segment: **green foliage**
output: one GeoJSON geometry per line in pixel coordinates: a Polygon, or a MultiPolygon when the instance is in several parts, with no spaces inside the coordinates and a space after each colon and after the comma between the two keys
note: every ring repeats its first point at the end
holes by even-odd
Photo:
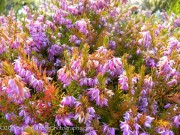
{"type": "Polygon", "coordinates": [[[5,0],[1,0],[0,3],[0,13],[2,13],[5,9],[5,0]]]}
{"type": "Polygon", "coordinates": [[[180,0],[172,0],[172,2],[171,2],[167,11],[170,13],[175,13],[176,15],[180,15],[180,0]]]}
{"type": "Polygon", "coordinates": [[[147,8],[151,10],[153,13],[159,10],[161,11],[166,10],[167,10],[168,6],[171,2],[171,0],[149,0],[151,1],[147,0],[144,0],[143,3],[143,8],[147,8]]]}
{"type": "Polygon", "coordinates": [[[139,1],[139,4],[143,10],[147,10],[147,9],[151,11],[153,12],[151,13],[154,13],[159,10],[160,11],[167,11],[169,14],[174,13],[177,15],[179,15],[180,13],[180,0],[141,0],[143,1],[139,1]]]}
{"type": "Polygon", "coordinates": [[[0,124],[1,130],[0,131],[0,135],[6,135],[4,134],[8,135],[11,134],[9,130],[8,131],[9,125],[9,124],[7,120],[5,118],[3,113],[1,111],[0,114],[0,124]],[[3,129],[5,130],[2,130],[3,129]]]}
{"type": "Polygon", "coordinates": [[[13,11],[14,9],[16,16],[18,12],[22,7],[27,5],[28,6],[33,9],[36,8],[35,3],[38,3],[38,0],[1,0],[0,3],[0,14],[4,14],[7,15],[9,11],[9,10],[13,9],[13,11]]]}

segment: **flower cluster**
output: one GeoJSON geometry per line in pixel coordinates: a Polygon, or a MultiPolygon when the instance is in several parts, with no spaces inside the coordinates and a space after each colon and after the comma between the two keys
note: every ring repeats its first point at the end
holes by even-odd
{"type": "Polygon", "coordinates": [[[142,130],[144,126],[146,128],[151,128],[151,124],[154,119],[155,118],[153,118],[149,116],[143,115],[139,113],[137,114],[132,114],[135,113],[131,111],[133,110],[130,110],[126,112],[124,116],[124,121],[125,119],[124,123],[123,120],[120,124],[120,128],[122,129],[123,133],[123,135],[140,134],[148,134],[144,132],[140,132],[141,128],[142,130]]]}
{"type": "Polygon", "coordinates": [[[19,75],[25,83],[27,83],[32,87],[38,91],[44,90],[43,89],[43,81],[41,80],[36,79],[34,72],[33,75],[30,70],[24,68],[22,62],[21,64],[21,59],[17,59],[16,61],[15,59],[14,68],[14,69],[18,76],[19,75]]]}
{"type": "Polygon", "coordinates": [[[30,93],[28,88],[24,87],[22,82],[18,81],[17,78],[13,78],[15,79],[10,79],[8,82],[7,86],[2,89],[3,94],[4,92],[7,93],[8,99],[20,104],[21,103],[25,100],[25,99],[30,98],[30,93]]]}

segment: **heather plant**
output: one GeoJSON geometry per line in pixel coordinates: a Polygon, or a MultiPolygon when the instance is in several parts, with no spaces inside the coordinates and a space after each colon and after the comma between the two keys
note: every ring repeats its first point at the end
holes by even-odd
{"type": "Polygon", "coordinates": [[[130,135],[146,135],[150,134],[171,135],[176,135],[180,134],[180,65],[180,45],[179,41],[180,33],[180,21],[178,16],[172,15],[170,16],[164,12],[158,15],[147,12],[135,12],[137,8],[126,5],[127,0],[82,0],[76,1],[54,0],[50,0],[40,4],[38,11],[33,11],[28,7],[24,7],[24,13],[22,19],[17,19],[11,10],[8,16],[0,16],[0,92],[1,126],[9,126],[9,130],[0,130],[6,134],[24,135],[27,134],[43,135],[50,134],[60,134],[113,135],[117,134],[130,135]]]}

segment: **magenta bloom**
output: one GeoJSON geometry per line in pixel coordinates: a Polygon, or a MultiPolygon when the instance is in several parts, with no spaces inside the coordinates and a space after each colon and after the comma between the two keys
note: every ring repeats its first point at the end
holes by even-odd
{"type": "Polygon", "coordinates": [[[30,116],[29,112],[28,112],[23,108],[27,108],[26,107],[22,107],[22,108],[19,113],[19,116],[22,117],[23,117],[24,123],[26,125],[33,124],[34,123],[34,119],[30,116]]]}
{"type": "Polygon", "coordinates": [[[146,112],[147,110],[148,104],[148,100],[145,96],[143,99],[143,97],[139,97],[138,106],[138,110],[141,112],[146,112]]]}
{"type": "Polygon", "coordinates": [[[6,51],[8,50],[8,46],[6,45],[6,41],[2,38],[0,38],[0,54],[1,54],[6,51]]]}
{"type": "Polygon", "coordinates": [[[58,46],[60,45],[55,44],[51,46],[48,50],[48,57],[52,62],[55,58],[55,56],[57,56],[61,54],[63,50],[62,47],[58,46]]]}
{"type": "Polygon", "coordinates": [[[93,120],[91,119],[95,117],[95,111],[93,107],[89,107],[88,109],[87,107],[87,113],[89,114],[89,118],[87,119],[91,120],[93,120]]]}
{"type": "Polygon", "coordinates": [[[104,73],[105,72],[107,72],[113,77],[115,77],[121,75],[123,71],[123,66],[120,58],[113,58],[109,60],[105,63],[105,64],[103,68],[104,73]]]}
{"type": "Polygon", "coordinates": [[[23,126],[10,125],[10,131],[14,133],[16,135],[22,135],[23,130],[24,132],[25,127],[23,126]]]}
{"type": "Polygon", "coordinates": [[[95,130],[91,130],[91,131],[85,134],[86,135],[97,135],[97,134],[95,130]]]}
{"type": "Polygon", "coordinates": [[[174,22],[174,28],[176,28],[180,27],[180,17],[179,17],[175,19],[174,22]]]}
{"type": "Polygon", "coordinates": [[[64,85],[64,87],[68,86],[71,82],[71,80],[78,81],[80,77],[81,78],[84,78],[86,73],[85,74],[85,70],[84,72],[81,67],[81,63],[80,60],[74,60],[72,59],[70,63],[71,65],[70,64],[70,69],[65,66],[62,68],[58,70],[58,78],[64,85]]]}
{"type": "Polygon", "coordinates": [[[160,59],[157,65],[157,66],[159,70],[158,75],[162,76],[165,80],[168,80],[172,75],[174,71],[172,71],[176,69],[173,69],[173,66],[175,62],[172,60],[168,60],[170,59],[166,56],[164,56],[161,58],[160,59]]]}
{"type": "Polygon", "coordinates": [[[95,51],[99,54],[96,55],[97,58],[99,56],[100,58],[103,54],[104,55],[109,51],[107,49],[102,46],[100,47],[95,51]]]}
{"type": "Polygon", "coordinates": [[[105,133],[109,135],[115,135],[115,128],[109,127],[108,125],[104,124],[103,127],[103,133],[105,133]]]}
{"type": "Polygon", "coordinates": [[[120,127],[123,132],[123,135],[132,135],[132,133],[133,133],[131,128],[127,122],[121,122],[120,127]]]}
{"type": "Polygon", "coordinates": [[[29,27],[30,31],[30,34],[33,40],[32,44],[30,44],[30,48],[34,51],[40,52],[39,51],[44,48],[49,44],[49,40],[46,35],[44,31],[45,31],[45,27],[42,25],[41,24],[39,21],[34,21],[36,22],[31,22],[29,27]]]}
{"type": "Polygon", "coordinates": [[[17,74],[21,77],[24,82],[29,84],[29,85],[35,89],[37,90],[35,91],[42,91],[44,90],[43,85],[43,81],[41,80],[36,79],[35,74],[33,73],[31,73],[31,71],[24,68],[22,62],[21,64],[21,59],[19,59],[15,60],[15,62],[14,69],[17,74]]]}
{"type": "Polygon", "coordinates": [[[64,126],[73,126],[73,122],[72,124],[71,119],[73,117],[62,115],[57,115],[55,119],[56,122],[59,127],[64,126]]]}
{"type": "Polygon", "coordinates": [[[14,41],[11,46],[12,49],[17,49],[19,47],[20,43],[18,41],[14,41]]]}
{"type": "Polygon", "coordinates": [[[151,116],[146,116],[146,120],[144,124],[145,127],[150,128],[151,128],[151,124],[154,119],[155,118],[149,117],[151,116]]]}
{"type": "Polygon", "coordinates": [[[171,37],[168,42],[168,47],[171,49],[178,49],[179,47],[179,42],[176,38],[172,37],[171,37]]]}
{"type": "Polygon", "coordinates": [[[87,25],[86,21],[84,20],[80,20],[75,23],[75,27],[82,33],[86,35],[88,34],[87,25]]]}
{"type": "Polygon", "coordinates": [[[167,49],[164,53],[164,55],[171,55],[173,51],[178,51],[180,47],[179,46],[179,42],[176,38],[172,37],[168,40],[168,44],[167,49]]]}
{"type": "Polygon", "coordinates": [[[72,96],[67,96],[62,98],[64,99],[61,101],[61,103],[62,105],[71,107],[76,103],[76,99],[72,96]]]}
{"type": "Polygon", "coordinates": [[[72,79],[70,73],[66,73],[65,68],[61,68],[58,72],[58,78],[64,85],[64,87],[69,85],[72,79]]]}
{"type": "Polygon", "coordinates": [[[151,45],[151,42],[152,38],[149,31],[144,31],[146,32],[141,32],[142,34],[142,39],[141,39],[138,41],[140,45],[142,45],[146,48],[148,49],[151,45]]]}
{"type": "Polygon", "coordinates": [[[173,79],[171,80],[166,84],[170,87],[174,85],[177,85],[178,83],[176,79],[173,79]]]}
{"type": "Polygon", "coordinates": [[[149,57],[146,57],[145,61],[146,59],[146,66],[152,67],[156,67],[156,63],[154,59],[149,57]]]}
{"type": "Polygon", "coordinates": [[[121,86],[120,89],[124,90],[128,90],[129,86],[128,85],[128,78],[124,75],[120,75],[118,80],[118,84],[122,85],[121,86]]]}
{"type": "Polygon", "coordinates": [[[165,128],[166,127],[157,127],[156,130],[156,132],[162,135],[174,135],[174,132],[170,130],[165,128]]]}
{"type": "Polygon", "coordinates": [[[101,95],[100,94],[100,90],[96,88],[90,88],[89,90],[88,88],[88,93],[87,93],[90,97],[91,101],[96,101],[96,104],[100,106],[101,108],[104,104],[104,106],[108,106],[108,100],[101,95]]]}
{"type": "Polygon", "coordinates": [[[5,116],[6,120],[8,120],[8,122],[11,122],[13,118],[14,118],[18,117],[14,114],[12,113],[6,113],[5,116]]]}
{"type": "Polygon", "coordinates": [[[48,132],[49,125],[46,121],[43,125],[42,123],[33,124],[33,129],[39,133],[37,134],[47,134],[48,132]]]}
{"type": "Polygon", "coordinates": [[[170,107],[172,105],[169,103],[165,105],[164,108],[166,109],[170,107]]]}
{"type": "Polygon", "coordinates": [[[173,121],[177,128],[180,126],[180,115],[178,115],[174,117],[173,120],[173,121]]]}
{"type": "Polygon", "coordinates": [[[70,38],[70,42],[73,43],[77,41],[75,40],[78,40],[77,36],[75,35],[71,35],[70,38]]]}
{"type": "MultiPolygon", "coordinates": [[[[132,110],[127,111],[124,115],[124,120],[125,120],[124,122],[122,121],[121,120],[120,127],[123,132],[123,135],[137,135],[141,134],[146,135],[146,133],[144,132],[140,132],[142,131],[138,130],[142,128],[138,122],[139,122],[139,118],[143,115],[140,113],[139,113],[135,115],[133,111],[132,113],[132,110]],[[129,125],[129,121],[131,123],[133,120],[133,124],[129,125]]],[[[154,119],[155,118],[149,117],[151,116],[146,116],[146,119],[144,123],[144,127],[149,128],[151,128],[151,124],[154,119]]]]}
{"type": "Polygon", "coordinates": [[[97,78],[91,79],[93,78],[82,78],[80,81],[80,86],[86,85],[87,86],[93,87],[98,84],[98,82],[97,78]]]}
{"type": "Polygon", "coordinates": [[[112,40],[109,41],[109,46],[108,47],[113,50],[116,48],[116,42],[112,40]]]}
{"type": "Polygon", "coordinates": [[[8,85],[6,89],[7,94],[9,99],[11,99],[15,102],[17,103],[21,103],[26,99],[30,97],[30,93],[28,88],[24,87],[23,89],[23,87],[19,87],[19,85],[23,85],[19,83],[22,83],[18,81],[15,81],[15,79],[11,79],[8,81],[8,85]],[[20,84],[17,84],[18,83],[20,84]]]}

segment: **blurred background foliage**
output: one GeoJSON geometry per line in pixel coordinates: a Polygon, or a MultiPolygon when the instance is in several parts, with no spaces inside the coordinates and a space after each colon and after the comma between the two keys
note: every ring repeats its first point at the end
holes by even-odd
{"type": "Polygon", "coordinates": [[[0,14],[4,14],[7,15],[9,11],[9,10],[13,9],[16,15],[17,15],[18,11],[24,6],[28,6],[32,9],[36,9],[40,1],[41,0],[0,0],[0,14]]]}
{"type": "Polygon", "coordinates": [[[172,1],[169,6],[168,12],[171,13],[173,12],[174,13],[178,15],[180,15],[180,0],[173,0],[175,1],[172,0],[172,1]]]}
{"type": "Polygon", "coordinates": [[[151,13],[154,13],[159,10],[160,11],[167,11],[169,14],[174,13],[178,15],[180,14],[180,0],[142,0],[142,4],[141,5],[143,10],[149,10],[153,12],[151,13]]]}
{"type": "MultiPolygon", "coordinates": [[[[149,10],[153,12],[151,13],[154,13],[159,10],[160,11],[167,11],[169,14],[174,13],[177,15],[180,15],[180,0],[129,0],[131,4],[135,4],[139,6],[142,10],[149,10]]],[[[30,7],[31,9],[35,9],[38,8],[38,7],[40,0],[0,0],[0,14],[4,14],[7,15],[9,10],[12,9],[14,10],[16,15],[21,8],[26,5],[30,7]]]]}

